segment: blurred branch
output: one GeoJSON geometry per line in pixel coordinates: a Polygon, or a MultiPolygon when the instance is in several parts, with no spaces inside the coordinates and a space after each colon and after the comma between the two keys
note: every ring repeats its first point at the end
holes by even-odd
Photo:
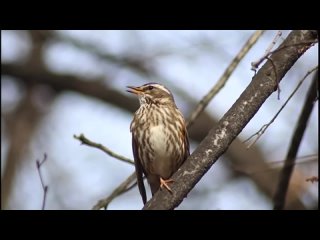
{"type": "MultiPolygon", "coordinates": [[[[14,187],[14,181],[20,171],[24,157],[27,151],[33,135],[43,114],[36,102],[33,98],[35,93],[33,84],[29,84],[26,88],[26,96],[22,99],[20,101],[12,116],[9,116],[10,121],[7,122],[10,136],[9,135],[10,143],[5,166],[3,171],[1,185],[1,209],[10,208],[10,197],[14,187]]],[[[47,40],[46,35],[47,31],[29,31],[32,42],[32,47],[27,59],[25,61],[24,67],[27,69],[38,69],[40,72],[43,66],[42,50],[47,40]]],[[[2,71],[1,76],[4,75],[2,71]]]]}
{"type": "Polygon", "coordinates": [[[9,63],[1,63],[1,75],[7,75],[12,76],[21,79],[26,85],[39,84],[44,84],[48,85],[53,89],[57,91],[73,91],[97,98],[107,102],[118,106],[129,111],[133,112],[137,107],[138,102],[131,100],[134,98],[125,97],[125,95],[119,93],[118,91],[107,88],[107,85],[103,83],[102,79],[87,79],[67,74],[63,74],[53,73],[45,69],[40,71],[36,71],[25,66],[21,66],[9,63]]]}
{"type": "Polygon", "coordinates": [[[125,192],[129,190],[134,186],[137,184],[135,182],[133,185],[129,186],[136,178],[136,175],[134,171],[127,179],[116,188],[114,190],[108,197],[99,201],[98,202],[92,209],[93,210],[98,210],[102,208],[107,209],[108,206],[111,201],[118,196],[125,192]]]}
{"type": "Polygon", "coordinates": [[[316,74],[313,79],[308,92],[303,109],[301,113],[295,130],[291,140],[290,147],[288,151],[285,163],[283,168],[280,174],[279,182],[274,196],[274,210],[282,210],[285,204],[285,200],[289,183],[294,166],[294,162],[304,133],[307,126],[308,120],[312,112],[313,107],[317,96],[317,89],[316,87],[318,79],[318,75],[316,74]]]}
{"type": "MultiPolygon", "coordinates": [[[[174,183],[170,186],[173,192],[171,195],[168,191],[158,191],[146,204],[143,209],[173,209],[179,205],[195,185],[217,160],[228,148],[231,143],[242,130],[259,109],[268,97],[273,93],[277,83],[272,72],[272,66],[269,60],[263,66],[254,77],[249,85],[229,110],[222,118],[219,122],[218,126],[212,129],[196,149],[180,168],[172,177],[174,183]],[[270,76],[267,82],[265,76],[270,76]]],[[[277,67],[277,74],[281,80],[287,72],[299,58],[312,44],[283,49],[272,56],[272,60],[277,67]]],[[[280,47],[285,44],[297,43],[303,41],[314,39],[316,35],[311,31],[292,31],[284,41],[280,47]]]]}
{"type": "Polygon", "coordinates": [[[126,162],[127,163],[134,164],[133,160],[130,159],[118,154],[114,152],[108,148],[99,143],[97,143],[93,142],[88,139],[82,134],[80,134],[80,136],[73,135],[75,136],[73,137],[81,142],[81,144],[82,144],[96,148],[101,150],[110,156],[122,161],[126,162]]]}
{"type": "Polygon", "coordinates": [[[46,209],[45,208],[46,198],[48,190],[48,185],[45,185],[43,179],[41,172],[41,167],[47,159],[47,156],[45,152],[43,160],[40,162],[38,159],[36,162],[37,169],[40,179],[42,187],[44,193],[43,198],[41,211],[42,210],[46,209]]]}
{"type": "Polygon", "coordinates": [[[8,118],[7,124],[10,142],[9,143],[9,147],[3,171],[1,182],[1,209],[11,209],[10,201],[11,195],[15,187],[14,183],[17,176],[20,172],[20,168],[25,162],[26,153],[28,153],[29,147],[33,134],[37,127],[39,122],[43,115],[32,99],[32,87],[28,87],[26,95],[19,103],[14,112],[8,118]]]}
{"type": "Polygon", "coordinates": [[[195,120],[204,110],[214,96],[222,89],[229,78],[235,69],[243,58],[257,41],[260,38],[264,31],[259,30],[255,32],[254,32],[247,42],[245,44],[237,55],[232,61],[218,81],[215,85],[201,100],[194,111],[192,112],[191,116],[187,122],[187,126],[193,124],[195,120]]]}
{"type": "Polygon", "coordinates": [[[85,51],[89,52],[97,57],[101,60],[111,62],[120,66],[125,66],[135,70],[137,72],[144,75],[149,75],[151,70],[151,69],[147,67],[146,62],[142,60],[139,60],[135,55],[134,57],[119,55],[112,54],[102,50],[95,45],[94,44],[82,42],[78,40],[63,34],[55,33],[53,39],[56,40],[63,41],[61,42],[67,43],[81,50],[85,50],[85,51]]]}
{"type": "MultiPolygon", "coordinates": [[[[174,87],[172,84],[173,80],[163,79],[161,75],[157,73],[156,69],[152,67],[152,57],[139,56],[135,55],[136,56],[119,55],[110,53],[105,50],[98,47],[94,44],[81,42],[80,40],[72,37],[67,36],[63,34],[55,33],[54,39],[68,44],[79,49],[80,50],[85,51],[91,54],[108,64],[112,64],[116,65],[121,68],[125,67],[129,69],[140,76],[144,77],[150,81],[150,77],[155,81],[159,82],[166,83],[169,88],[175,92],[182,96],[185,101],[189,101],[188,96],[179,88],[174,87]]],[[[165,46],[166,54],[169,54],[168,50],[168,46],[165,46]]],[[[180,51],[186,52],[186,49],[180,49],[180,51]]],[[[188,49],[191,47],[189,45],[188,49]]],[[[161,50],[163,55],[163,50],[161,50]]]]}
{"type": "MultiPolygon", "coordinates": [[[[260,174],[264,172],[277,170],[276,169],[279,167],[274,165],[284,164],[285,160],[281,160],[279,161],[273,161],[268,163],[269,165],[269,167],[268,168],[260,169],[256,169],[253,171],[252,171],[245,169],[241,169],[243,168],[238,169],[234,167],[235,170],[248,175],[260,174]]],[[[292,162],[292,165],[303,164],[314,162],[318,161],[318,154],[311,154],[313,155],[308,155],[296,158],[294,162],[292,162]],[[299,161],[299,162],[296,161],[300,160],[299,161]]]]}
{"type": "Polygon", "coordinates": [[[318,69],[318,66],[315,67],[307,72],[305,76],[301,79],[294,90],[288,98],[275,115],[268,124],[264,124],[260,129],[259,131],[252,135],[247,139],[243,143],[247,142],[255,136],[257,137],[252,142],[252,143],[247,146],[247,149],[249,149],[252,145],[256,143],[262,135],[267,129],[274,121],[287,104],[297,91],[306,78],[313,72],[318,69]]]}

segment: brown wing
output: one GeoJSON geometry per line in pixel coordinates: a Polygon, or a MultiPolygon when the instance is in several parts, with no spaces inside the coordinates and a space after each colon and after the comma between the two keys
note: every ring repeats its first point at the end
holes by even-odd
{"type": "Polygon", "coordinates": [[[190,148],[189,144],[188,133],[185,127],[184,132],[184,142],[185,148],[186,150],[184,154],[184,158],[183,163],[190,155],[190,148]]]}
{"type": "Polygon", "coordinates": [[[140,194],[142,198],[144,205],[146,202],[146,192],[143,180],[143,170],[140,159],[139,160],[137,144],[135,140],[133,133],[132,135],[132,146],[134,158],[135,167],[137,179],[138,186],[140,194]]]}

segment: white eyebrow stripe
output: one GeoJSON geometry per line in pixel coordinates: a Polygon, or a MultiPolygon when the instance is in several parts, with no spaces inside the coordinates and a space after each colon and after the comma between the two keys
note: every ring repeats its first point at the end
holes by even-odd
{"type": "Polygon", "coordinates": [[[166,92],[170,95],[171,95],[171,93],[168,89],[163,86],[159,84],[152,84],[152,86],[156,87],[166,92]]]}

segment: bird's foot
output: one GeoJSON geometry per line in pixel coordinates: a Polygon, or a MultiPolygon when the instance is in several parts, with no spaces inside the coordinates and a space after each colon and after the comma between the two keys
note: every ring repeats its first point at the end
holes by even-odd
{"type": "Polygon", "coordinates": [[[170,187],[169,188],[168,183],[171,183],[175,181],[171,179],[165,180],[160,177],[160,189],[165,188],[171,193],[172,193],[172,191],[170,187]]]}

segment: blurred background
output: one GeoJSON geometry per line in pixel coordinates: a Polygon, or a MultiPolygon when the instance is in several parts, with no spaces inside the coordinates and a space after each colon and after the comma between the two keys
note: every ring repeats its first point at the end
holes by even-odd
{"type": "MultiPolygon", "coordinates": [[[[117,153],[133,159],[129,126],[134,113],[139,107],[138,99],[125,91],[128,84],[136,86],[151,82],[157,82],[166,86],[172,91],[177,105],[187,120],[199,101],[212,87],[254,31],[37,31],[23,31],[3,30],[1,36],[1,209],[41,209],[43,192],[35,161],[43,159],[43,154],[47,153],[47,161],[41,166],[44,182],[49,186],[45,209],[90,209],[101,199],[107,196],[134,171],[134,166],[115,159],[97,149],[83,145],[72,136],[82,134],[91,140],[104,145],[117,153]]],[[[290,70],[280,84],[281,91],[280,100],[277,99],[277,92],[273,93],[225,153],[199,182],[177,209],[225,210],[232,209],[273,209],[272,199],[297,120],[302,108],[307,90],[315,73],[309,76],[289,103],[256,144],[247,150],[243,141],[271,120],[298,83],[309,70],[318,64],[318,43],[305,53],[290,70]]],[[[189,131],[192,152],[236,100],[252,79],[251,63],[262,57],[278,31],[266,31],[241,62],[219,94],[214,98],[189,131]]],[[[286,202],[286,209],[318,209],[318,182],[306,182],[307,177],[318,176],[318,100],[314,108],[300,147],[286,202]]],[[[107,209],[141,209],[143,205],[137,186],[111,201],[107,209]]],[[[277,47],[291,31],[282,31],[282,38],[276,43],[277,47]]]]}

